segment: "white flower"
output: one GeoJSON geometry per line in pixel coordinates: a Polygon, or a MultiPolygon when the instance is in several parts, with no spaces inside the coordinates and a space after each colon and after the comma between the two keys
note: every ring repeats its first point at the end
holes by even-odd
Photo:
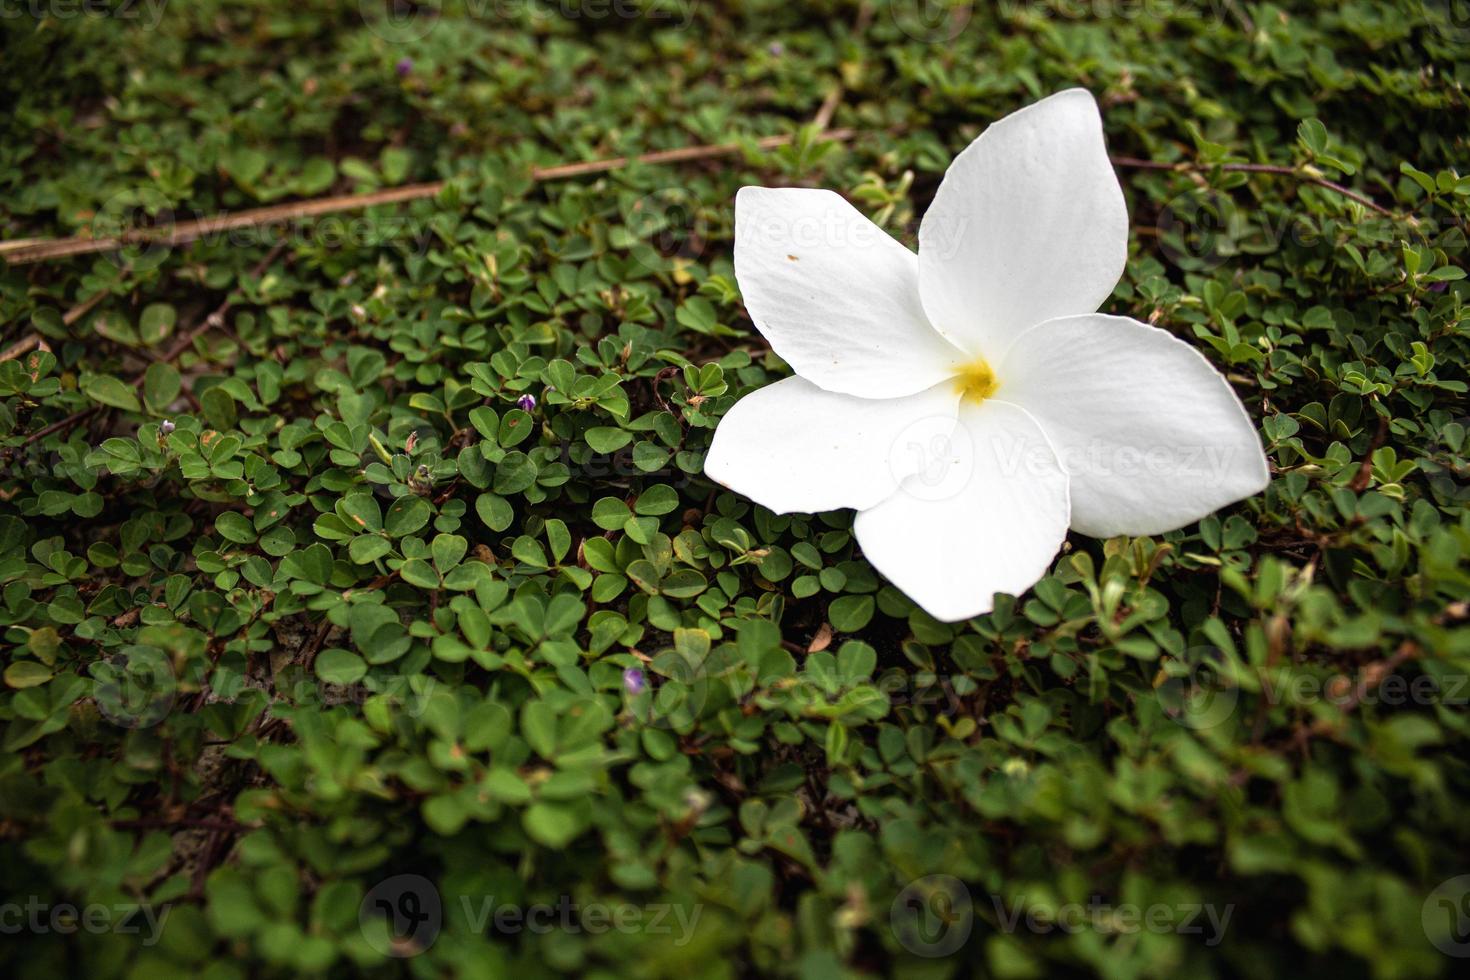
{"type": "Polygon", "coordinates": [[[1254,426],[1226,381],[1195,349],[1159,328],[1096,312],[1125,269],[1128,223],[1122,192],[1105,151],[1100,114],[1090,93],[1078,88],[1057,94],[993,124],[952,162],[921,224],[917,257],[831,191],[745,187],[736,196],[735,272],[751,319],[796,375],[741,398],[720,422],[704,467],[709,477],[779,513],[855,508],[854,533],[869,562],[933,616],[952,622],[992,610],[995,593],[1020,594],[1045,575],[1069,528],[1096,537],[1155,534],[1179,528],[1267,486],[1268,468],[1254,426]]]}

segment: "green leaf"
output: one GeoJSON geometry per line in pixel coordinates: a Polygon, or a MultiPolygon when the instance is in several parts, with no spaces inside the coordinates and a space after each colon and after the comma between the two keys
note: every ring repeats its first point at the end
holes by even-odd
{"type": "Polygon", "coordinates": [[[493,489],[496,494],[507,496],[520,493],[534,484],[537,476],[537,468],[535,463],[523,453],[517,451],[508,453],[496,467],[493,489]]]}
{"type": "Polygon", "coordinates": [[[83,381],[82,388],[89,398],[104,405],[129,411],[141,411],[141,405],[132,388],[116,377],[108,375],[91,375],[83,381]]]}
{"type": "Polygon", "coordinates": [[[170,304],[164,303],[153,303],[145,307],[141,315],[138,329],[140,340],[147,345],[157,345],[171,335],[174,329],[177,317],[176,309],[170,304]]]}
{"type": "Polygon", "coordinates": [[[589,446],[596,452],[602,454],[612,453],[626,446],[633,439],[633,434],[623,429],[612,427],[595,427],[587,430],[585,438],[589,446]]]}
{"type": "Polygon", "coordinates": [[[332,648],[323,651],[318,655],[314,665],[315,674],[325,682],[344,686],[354,684],[366,675],[368,667],[361,657],[345,649],[332,648]]]}
{"type": "Polygon", "coordinates": [[[242,515],[236,512],[225,512],[218,515],[215,520],[215,529],[223,538],[236,543],[252,543],[257,539],[253,524],[242,515]]]}
{"type": "Polygon", "coordinates": [[[369,564],[386,555],[392,551],[392,543],[382,535],[374,534],[361,534],[351,540],[348,548],[349,556],[355,564],[369,564]]]}
{"type": "Polygon", "coordinates": [[[850,633],[860,630],[867,625],[873,616],[875,605],[873,597],[865,595],[859,596],[844,596],[833,601],[828,608],[828,619],[834,629],[840,632],[850,633]]]}
{"type": "Polygon", "coordinates": [[[1297,130],[1298,137],[1302,145],[1313,154],[1320,154],[1326,152],[1327,138],[1327,130],[1323,123],[1315,118],[1309,118],[1299,123],[1297,130]]]}
{"type": "Polygon", "coordinates": [[[8,665],[4,672],[4,679],[7,686],[17,689],[23,689],[30,688],[47,683],[52,677],[52,670],[41,663],[28,660],[19,660],[8,665]]]}
{"type": "Polygon", "coordinates": [[[147,368],[144,378],[144,399],[150,411],[156,414],[162,414],[179,395],[182,387],[180,375],[172,365],[162,362],[155,362],[147,368]]]}
{"type": "Polygon", "coordinates": [[[503,531],[510,526],[514,517],[513,509],[509,503],[502,497],[494,493],[481,493],[476,501],[476,512],[484,524],[493,531],[503,531]]]}
{"type": "Polygon", "coordinates": [[[432,508],[423,498],[415,496],[405,496],[398,499],[390,507],[384,519],[384,529],[396,539],[412,534],[426,526],[432,515],[432,508]]]}
{"type": "Polygon", "coordinates": [[[538,803],[531,806],[523,815],[523,825],[528,835],[534,840],[548,847],[556,849],[564,848],[587,828],[587,822],[573,807],[559,804],[538,803]]]}
{"type": "Polygon", "coordinates": [[[670,487],[660,484],[656,484],[645,490],[637,499],[634,509],[637,514],[660,516],[671,512],[677,508],[679,503],[678,493],[670,487]]]}

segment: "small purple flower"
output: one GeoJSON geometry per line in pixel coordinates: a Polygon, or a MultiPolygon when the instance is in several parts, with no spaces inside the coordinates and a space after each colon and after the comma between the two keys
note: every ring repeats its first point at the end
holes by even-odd
{"type": "Polygon", "coordinates": [[[778,40],[770,43],[768,47],[768,53],[774,57],[781,57],[785,52],[785,48],[784,43],[778,40]]]}
{"type": "Polygon", "coordinates": [[[637,696],[645,690],[646,685],[645,676],[642,670],[637,668],[629,668],[624,671],[622,676],[624,689],[631,696],[637,696]]]}
{"type": "Polygon", "coordinates": [[[168,435],[175,431],[176,427],[175,423],[171,420],[165,420],[159,424],[159,430],[162,435],[168,435]]]}
{"type": "Polygon", "coordinates": [[[535,410],[537,402],[533,395],[528,393],[520,396],[517,401],[518,407],[525,412],[529,413],[535,410]]]}
{"type": "Polygon", "coordinates": [[[405,57],[396,62],[396,72],[401,77],[406,77],[413,71],[414,65],[413,58],[405,57]]]}

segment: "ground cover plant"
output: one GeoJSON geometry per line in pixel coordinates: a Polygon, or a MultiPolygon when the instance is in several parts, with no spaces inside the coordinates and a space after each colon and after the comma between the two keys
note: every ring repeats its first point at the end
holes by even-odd
{"type": "Polygon", "coordinates": [[[1461,0],[1269,4],[1246,0],[951,3],[735,0],[86,3],[5,4],[0,161],[0,618],[5,628],[0,710],[0,963],[8,976],[794,976],[1439,976],[1470,956],[1470,691],[1466,227],[1470,24],[1461,0]],[[910,246],[946,163],[991,120],[1073,85],[1097,96],[1131,216],[1128,271],[1103,310],[1148,320],[1192,344],[1226,375],[1259,427],[1273,476],[1268,491],[1176,533],[1103,542],[1075,535],[1035,589],[963,624],[935,622],[876,574],[852,541],[852,512],[775,517],[701,475],[714,427],[739,396],[791,373],[752,330],[731,269],[733,196],[743,184],[832,187],[910,246]],[[283,204],[431,183],[398,203],[202,229],[190,242],[158,239],[157,228],[283,204]],[[108,249],[54,255],[32,241],[121,237],[108,249]],[[671,159],[547,169],[695,146],[671,159]]]}

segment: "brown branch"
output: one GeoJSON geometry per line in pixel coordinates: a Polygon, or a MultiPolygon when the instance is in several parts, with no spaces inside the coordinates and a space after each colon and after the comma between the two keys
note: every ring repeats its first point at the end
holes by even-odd
{"type": "MultiPolygon", "coordinates": [[[[42,241],[31,239],[0,243],[0,256],[13,266],[113,250],[129,244],[159,244],[173,247],[232,230],[293,221],[341,212],[430,198],[444,190],[444,180],[354,195],[347,195],[247,210],[238,213],[172,225],[162,230],[141,230],[120,235],[97,238],[81,236],[66,239],[42,241]]],[[[633,157],[619,157],[532,169],[532,180],[539,182],[610,172],[635,164],[661,165],[737,155],[747,147],[747,143],[726,143],[652,152],[633,157]]],[[[753,141],[757,148],[770,149],[791,144],[797,137],[782,134],[753,141]]],[[[859,134],[853,129],[837,129],[820,134],[822,139],[845,142],[859,134]]]]}
{"type": "Polygon", "coordinates": [[[1379,416],[1376,430],[1370,441],[1360,465],[1349,485],[1349,489],[1357,493],[1361,493],[1370,485],[1372,472],[1373,456],[1385,443],[1389,428],[1388,418],[1384,416],[1379,416]]]}
{"type": "MultiPolygon", "coordinates": [[[[98,238],[83,236],[53,240],[31,238],[0,242],[0,257],[13,266],[79,255],[115,250],[129,244],[181,245],[224,232],[278,223],[283,224],[324,215],[431,198],[446,188],[444,180],[370,192],[271,206],[172,225],[164,229],[138,230],[121,235],[98,238]]],[[[541,182],[611,172],[634,164],[663,165],[737,155],[747,147],[746,142],[696,146],[532,169],[531,180],[541,182]]],[[[1210,167],[1189,163],[1166,163],[1118,155],[1111,160],[1117,167],[1182,172],[1215,169],[1287,176],[1327,189],[1391,218],[1413,222],[1413,216],[1401,216],[1360,193],[1309,171],[1280,165],[1241,163],[1216,164],[1210,167]]],[[[831,91],[814,118],[819,125],[828,122],[844,92],[840,85],[831,91]]],[[[761,137],[752,144],[759,149],[772,149],[794,143],[796,135],[761,137]]],[[[860,135],[858,130],[843,128],[822,131],[819,138],[846,143],[860,135]]],[[[860,10],[859,33],[866,27],[860,10]]]]}
{"type": "Polygon", "coordinates": [[[1210,165],[1202,165],[1185,162],[1179,163],[1167,163],[1124,156],[1112,156],[1111,161],[1115,166],[1136,169],[1149,169],[1184,173],[1212,169],[1230,172],[1244,172],[1288,176],[1330,190],[1391,218],[1413,222],[1414,218],[1399,215],[1362,194],[1326,178],[1292,167],[1278,165],[1246,163],[1229,163],[1210,165]]]}
{"type": "Polygon", "coordinates": [[[235,832],[239,832],[254,829],[250,826],[233,820],[196,819],[183,818],[172,819],[160,818],[117,819],[111,821],[111,826],[117,829],[202,829],[235,832]]]}
{"type": "MultiPolygon", "coordinates": [[[[158,359],[162,362],[170,363],[187,350],[199,336],[208,331],[211,327],[222,326],[224,315],[241,291],[238,284],[226,296],[216,309],[202,319],[198,325],[180,335],[176,342],[158,359]]],[[[285,242],[278,242],[261,261],[256,264],[247,276],[253,279],[262,276],[281,254],[285,248],[285,242]]],[[[141,387],[146,376],[146,372],[135,379],[134,386],[141,387]]]]}
{"type": "MultiPolygon", "coordinates": [[[[0,353],[0,361],[10,360],[22,356],[34,348],[49,350],[44,341],[39,334],[33,334],[13,344],[0,353]]],[[[93,309],[103,299],[109,294],[105,288],[91,295],[66,312],[62,318],[63,325],[70,326],[93,309]]],[[[28,241],[38,241],[33,239],[28,241]]]]}
{"type": "MultiPolygon", "coordinates": [[[[218,325],[239,291],[237,285],[219,306],[196,327],[186,332],[159,360],[166,363],[171,362],[181,354],[204,332],[212,326],[218,325]]],[[[22,444],[28,446],[49,435],[69,428],[100,409],[101,405],[94,405],[76,412],[28,435],[22,444]]],[[[259,277],[275,260],[286,246],[279,242],[249,273],[251,278],[259,277]]],[[[98,301],[103,294],[99,293],[85,300],[63,318],[68,323],[72,322],[98,301]],[[68,321],[74,312],[77,316],[68,321]]],[[[146,379],[146,370],[137,374],[132,383],[134,389],[142,389],[146,379]]]]}
{"type": "Polygon", "coordinates": [[[11,360],[22,356],[31,350],[42,345],[41,337],[37,334],[31,334],[6,348],[0,354],[0,361],[11,360]]]}
{"type": "MultiPolygon", "coordinates": [[[[143,229],[103,238],[80,237],[51,239],[24,238],[0,242],[0,257],[13,266],[113,250],[131,244],[179,245],[238,229],[296,222],[303,219],[435,197],[448,182],[437,181],[360,194],[349,194],[246,210],[235,215],[222,215],[157,229],[143,229]]],[[[531,181],[544,182],[608,172],[639,163],[655,166],[736,156],[749,144],[719,143],[621,157],[532,168],[531,181]]],[[[1397,215],[1371,198],[1307,170],[1261,163],[1223,163],[1209,167],[1185,163],[1165,163],[1133,157],[1113,156],[1113,166],[1184,173],[1207,168],[1288,176],[1336,193],[1390,218],[1414,221],[1413,217],[1397,215]]],[[[840,84],[829,93],[813,120],[821,126],[830,120],[843,94],[840,84]]],[[[795,142],[794,134],[754,140],[755,147],[769,151],[795,142]]],[[[827,129],[819,138],[846,143],[857,137],[857,129],[827,129]]],[[[858,33],[866,29],[865,5],[858,13],[858,33]]]]}
{"type": "Polygon", "coordinates": [[[22,444],[27,446],[53,433],[69,428],[78,422],[97,411],[100,406],[92,406],[50,424],[35,432],[28,435],[22,444]]]}

